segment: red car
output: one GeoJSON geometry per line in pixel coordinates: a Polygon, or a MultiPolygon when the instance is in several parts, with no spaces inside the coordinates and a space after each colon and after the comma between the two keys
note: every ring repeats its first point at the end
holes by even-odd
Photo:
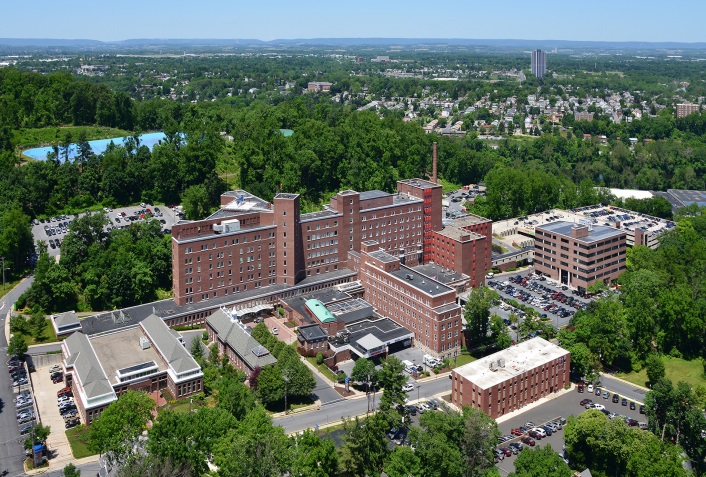
{"type": "Polygon", "coordinates": [[[527,436],[526,436],[521,439],[521,442],[532,447],[535,446],[535,442],[531,437],[527,436]]]}
{"type": "Polygon", "coordinates": [[[58,391],[57,394],[58,397],[65,394],[70,393],[72,393],[72,391],[70,387],[65,387],[58,391]]]}
{"type": "Polygon", "coordinates": [[[504,456],[508,457],[512,456],[512,450],[507,447],[506,447],[499,449],[506,455],[504,456]]]}
{"type": "Polygon", "coordinates": [[[524,433],[518,428],[516,428],[511,430],[511,434],[517,436],[522,436],[524,433]]]}

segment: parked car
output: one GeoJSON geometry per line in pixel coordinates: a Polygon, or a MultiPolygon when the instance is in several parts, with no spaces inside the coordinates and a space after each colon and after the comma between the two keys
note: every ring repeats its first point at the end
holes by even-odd
{"type": "Polygon", "coordinates": [[[634,401],[630,401],[629,408],[631,410],[635,410],[636,406],[635,402],[634,401]]]}
{"type": "Polygon", "coordinates": [[[66,429],[68,429],[79,425],[80,423],[81,422],[77,419],[73,419],[73,420],[66,421],[65,426],[66,429]]]}
{"type": "Polygon", "coordinates": [[[58,372],[63,372],[63,367],[60,365],[54,365],[49,369],[49,373],[52,374],[58,372]]]}
{"type": "Polygon", "coordinates": [[[534,447],[535,445],[535,440],[529,436],[525,436],[521,438],[521,442],[529,446],[534,447]]]}
{"type": "Polygon", "coordinates": [[[580,405],[582,406],[586,406],[587,404],[591,404],[593,401],[590,399],[584,399],[580,401],[580,405]]]}
{"type": "Polygon", "coordinates": [[[613,394],[612,401],[614,403],[618,403],[620,399],[620,396],[616,393],[617,394],[613,394]]]}
{"type": "Polygon", "coordinates": [[[406,383],[402,388],[403,391],[406,392],[410,392],[414,390],[414,388],[413,384],[409,383],[406,383]]]}

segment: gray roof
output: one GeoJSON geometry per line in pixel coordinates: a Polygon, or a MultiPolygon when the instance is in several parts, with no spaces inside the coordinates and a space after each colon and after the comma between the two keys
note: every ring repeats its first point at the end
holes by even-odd
{"type": "Polygon", "coordinates": [[[94,398],[112,393],[113,397],[117,398],[112,386],[103,369],[91,345],[87,336],[77,331],[64,340],[64,344],[69,353],[66,359],[67,365],[72,366],[88,399],[94,398]]]}
{"type": "Polygon", "coordinates": [[[462,274],[457,273],[450,269],[447,269],[438,265],[431,263],[432,264],[420,265],[411,268],[414,270],[441,283],[446,284],[469,278],[462,274]]]}
{"type": "MultiPolygon", "coordinates": [[[[621,235],[625,235],[625,232],[611,227],[599,225],[592,225],[590,230],[587,236],[577,238],[573,237],[571,238],[574,240],[587,243],[591,243],[602,240],[621,235]]],[[[566,221],[557,221],[545,225],[537,226],[535,230],[544,230],[559,234],[567,237],[571,237],[571,228],[578,224],[566,221]]]]}
{"type": "Polygon", "coordinates": [[[212,327],[217,334],[219,339],[225,343],[234,350],[243,361],[252,369],[258,366],[263,367],[276,363],[276,358],[269,353],[264,355],[258,351],[261,349],[260,343],[236,323],[223,310],[219,309],[209,316],[206,320],[207,324],[212,327]]]}
{"type": "Polygon", "coordinates": [[[172,333],[161,318],[152,314],[140,322],[140,325],[172,369],[178,374],[200,368],[191,355],[182,344],[172,333]]]}
{"type": "Polygon", "coordinates": [[[351,325],[345,327],[351,333],[350,338],[350,343],[355,343],[371,334],[380,341],[387,344],[399,341],[401,339],[414,336],[413,332],[388,318],[380,318],[374,317],[369,320],[363,320],[351,325]]]}
{"type": "Polygon", "coordinates": [[[324,329],[318,324],[313,325],[301,326],[298,329],[300,336],[306,341],[315,340],[329,337],[324,329]]]}
{"type": "Polygon", "coordinates": [[[392,194],[379,190],[372,190],[368,191],[365,191],[360,193],[360,200],[367,200],[377,198],[387,197],[391,195],[392,194]]]}
{"type": "Polygon", "coordinates": [[[447,286],[440,282],[420,273],[409,267],[402,266],[401,269],[389,272],[391,274],[422,292],[432,296],[436,296],[455,291],[454,289],[447,286]]]}
{"type": "Polygon", "coordinates": [[[68,311],[55,316],[54,320],[57,327],[61,327],[79,324],[79,320],[77,314],[73,311],[68,311]]]}

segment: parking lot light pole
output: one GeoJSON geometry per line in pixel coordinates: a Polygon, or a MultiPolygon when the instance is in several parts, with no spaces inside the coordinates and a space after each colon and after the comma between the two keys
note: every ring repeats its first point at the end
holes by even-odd
{"type": "Polygon", "coordinates": [[[417,390],[418,398],[417,403],[419,403],[420,399],[420,387],[422,386],[418,385],[417,386],[417,390]]]}

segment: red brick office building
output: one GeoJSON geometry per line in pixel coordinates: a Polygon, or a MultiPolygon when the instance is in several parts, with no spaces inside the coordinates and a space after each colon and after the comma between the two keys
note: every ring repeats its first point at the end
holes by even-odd
{"type": "Polygon", "coordinates": [[[458,368],[453,369],[451,374],[452,382],[451,402],[459,407],[467,405],[482,411],[492,418],[499,417],[559,391],[569,384],[570,362],[570,353],[540,337],[536,337],[458,368]]]}

